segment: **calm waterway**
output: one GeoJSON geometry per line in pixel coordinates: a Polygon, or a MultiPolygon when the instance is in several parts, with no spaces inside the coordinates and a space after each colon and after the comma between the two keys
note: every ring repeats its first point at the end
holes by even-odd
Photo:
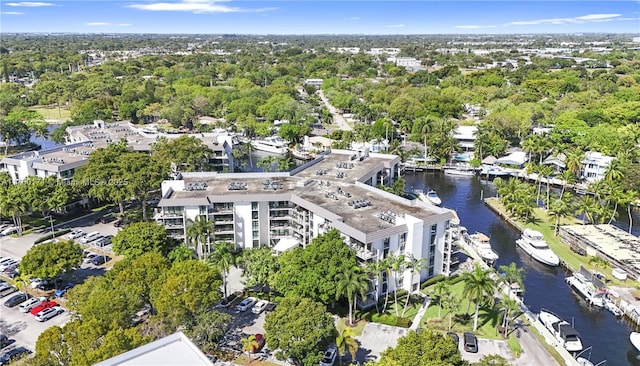
{"type": "MultiPolygon", "coordinates": [[[[488,197],[495,196],[495,189],[491,183],[476,177],[456,177],[446,176],[441,173],[408,173],[404,176],[407,190],[416,189],[435,189],[442,200],[442,206],[456,210],[463,226],[467,228],[469,233],[480,231],[490,236],[492,247],[501,255],[495,266],[506,265],[513,262],[526,270],[524,301],[535,314],[542,308],[549,309],[569,321],[573,319],[575,327],[581,334],[584,347],[592,346],[591,359],[594,364],[606,359],[606,366],[640,365],[640,361],[636,357],[636,353],[628,338],[631,331],[636,330],[636,326],[625,321],[616,319],[609,311],[599,308],[591,308],[568,287],[563,279],[571,274],[562,269],[545,266],[529,258],[521,251],[516,249],[515,241],[520,236],[518,232],[492,212],[481,200],[481,196],[488,197]]],[[[619,226],[625,227],[627,217],[625,212],[621,212],[619,226]]],[[[640,227],[636,224],[633,231],[637,236],[640,227]]],[[[634,222],[640,222],[637,211],[634,217],[634,222]]],[[[582,356],[589,357],[588,350],[582,356]]]]}

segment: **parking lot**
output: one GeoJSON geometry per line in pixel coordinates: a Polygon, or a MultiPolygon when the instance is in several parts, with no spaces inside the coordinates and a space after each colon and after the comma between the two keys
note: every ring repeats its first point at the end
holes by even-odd
{"type": "MultiPolygon", "coordinates": [[[[34,291],[31,295],[44,296],[63,305],[64,312],[44,322],[38,322],[33,314],[20,312],[18,305],[10,309],[0,304],[0,333],[4,334],[13,342],[0,353],[15,347],[25,347],[33,352],[38,338],[43,331],[52,326],[64,326],[71,318],[69,312],[64,309],[65,299],[53,299],[54,291],[34,291]]],[[[0,257],[9,257],[20,260],[33,245],[34,241],[45,233],[32,233],[20,237],[4,236],[0,237],[0,257]]],[[[115,235],[119,229],[113,226],[113,222],[101,223],[95,223],[95,217],[89,217],[75,221],[67,227],[81,230],[85,233],[99,232],[101,236],[115,235]]],[[[63,276],[60,284],[64,285],[70,282],[75,284],[82,283],[88,276],[103,275],[106,269],[101,263],[95,264],[83,260],[82,265],[69,276],[63,276]]],[[[100,247],[91,242],[87,244],[81,244],[85,250],[100,255],[106,255],[113,258],[111,244],[100,247]]],[[[0,298],[2,304],[16,293],[0,298]]],[[[0,275],[0,279],[6,280],[7,278],[0,275]]],[[[61,239],[67,239],[63,235],[61,239]]]]}

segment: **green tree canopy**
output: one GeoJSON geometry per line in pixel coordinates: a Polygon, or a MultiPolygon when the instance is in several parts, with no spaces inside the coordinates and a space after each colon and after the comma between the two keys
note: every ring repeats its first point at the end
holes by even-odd
{"type": "Polygon", "coordinates": [[[27,252],[20,263],[20,272],[24,274],[28,274],[35,277],[48,278],[53,278],[80,266],[84,255],[81,246],[71,241],[62,240],[62,241],[40,244],[33,247],[27,252]]]}
{"type": "Polygon", "coordinates": [[[384,366],[408,366],[465,365],[457,346],[451,338],[447,337],[440,333],[430,329],[423,329],[416,332],[410,332],[405,336],[399,339],[396,347],[388,349],[382,353],[380,361],[377,365],[384,366]]]}
{"type": "Polygon", "coordinates": [[[167,236],[165,228],[153,222],[139,222],[130,224],[118,232],[113,239],[113,249],[116,254],[134,258],[149,252],[156,252],[166,256],[171,248],[171,241],[167,236]]]}

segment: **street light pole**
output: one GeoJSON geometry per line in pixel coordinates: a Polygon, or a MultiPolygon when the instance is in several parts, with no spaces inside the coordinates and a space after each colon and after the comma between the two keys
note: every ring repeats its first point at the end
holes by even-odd
{"type": "Polygon", "coordinates": [[[55,235],[53,221],[52,215],[49,215],[44,218],[48,218],[50,222],[51,228],[52,238],[55,238],[55,235]]]}

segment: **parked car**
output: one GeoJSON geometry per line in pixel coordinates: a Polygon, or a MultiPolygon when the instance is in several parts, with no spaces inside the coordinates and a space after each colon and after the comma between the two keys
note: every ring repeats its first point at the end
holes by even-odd
{"type": "Polygon", "coordinates": [[[13,279],[19,275],[19,264],[14,265],[4,270],[4,275],[8,277],[13,279]]]}
{"type": "Polygon", "coordinates": [[[19,359],[28,355],[32,353],[32,352],[27,349],[23,347],[17,347],[19,348],[14,348],[7,351],[1,354],[0,355],[0,365],[4,366],[10,363],[15,360],[19,359]]]}
{"type": "Polygon", "coordinates": [[[44,309],[35,315],[37,321],[42,322],[46,321],[64,312],[64,308],[63,310],[60,306],[57,306],[45,309],[44,309]]]}
{"type": "Polygon", "coordinates": [[[2,287],[2,289],[0,289],[0,298],[7,296],[13,293],[18,291],[16,287],[10,285],[6,286],[7,284],[3,284],[2,287]]]}
{"type": "Polygon", "coordinates": [[[132,325],[134,326],[139,324],[145,321],[149,316],[151,312],[151,308],[149,306],[145,306],[145,307],[136,313],[132,318],[132,325]]]}
{"type": "Polygon", "coordinates": [[[113,235],[109,235],[100,238],[94,241],[92,244],[98,247],[103,247],[111,244],[112,242],[113,235]]]}
{"type": "Polygon", "coordinates": [[[35,287],[35,289],[42,291],[49,291],[55,289],[55,282],[51,280],[43,280],[42,282],[35,287]]]}
{"type": "Polygon", "coordinates": [[[324,353],[322,359],[320,363],[320,366],[333,366],[335,363],[337,356],[337,348],[336,348],[332,346],[327,349],[324,353]]]}
{"type": "Polygon", "coordinates": [[[0,264],[0,271],[3,271],[10,267],[17,265],[21,262],[20,261],[15,259],[10,259],[10,260],[3,262],[5,263],[0,264]]]}
{"type": "Polygon", "coordinates": [[[454,342],[456,346],[456,348],[459,344],[459,336],[454,332],[447,332],[446,335],[451,338],[454,342]]]}
{"type": "Polygon", "coordinates": [[[245,299],[243,301],[236,306],[236,310],[241,311],[245,311],[252,307],[257,301],[257,299],[253,297],[249,297],[245,299]]]}
{"type": "Polygon", "coordinates": [[[89,233],[82,237],[77,240],[82,244],[88,244],[88,243],[98,239],[103,236],[98,232],[96,231],[89,233]]]}
{"type": "Polygon", "coordinates": [[[95,257],[99,256],[98,254],[90,252],[87,253],[84,260],[85,263],[90,263],[95,257]]]}
{"type": "Polygon", "coordinates": [[[71,289],[75,286],[73,283],[69,283],[65,285],[65,286],[55,290],[54,295],[56,297],[63,297],[66,293],[66,292],[71,289]]]}
{"type": "Polygon", "coordinates": [[[74,230],[70,232],[65,236],[65,237],[72,240],[77,239],[85,235],[85,234],[83,230],[74,230]]]}
{"type": "Polygon", "coordinates": [[[112,259],[108,256],[104,256],[100,255],[95,257],[91,260],[91,263],[94,265],[102,265],[111,260],[112,259]]]}
{"type": "Polygon", "coordinates": [[[6,228],[5,228],[1,231],[0,232],[0,236],[5,236],[17,233],[18,229],[18,227],[14,226],[10,226],[6,228]]]}
{"type": "Polygon", "coordinates": [[[276,309],[277,303],[271,302],[265,307],[265,311],[268,312],[270,312],[276,309]]]}
{"type": "Polygon", "coordinates": [[[268,304],[269,304],[269,302],[265,300],[261,300],[256,303],[253,306],[251,310],[253,314],[259,314],[263,312],[268,304]]]}
{"type": "Polygon", "coordinates": [[[476,337],[473,333],[467,332],[465,332],[463,336],[464,342],[464,350],[471,353],[477,353],[478,351],[478,342],[476,337]]]}
{"type": "Polygon", "coordinates": [[[0,265],[2,265],[11,261],[16,260],[10,257],[0,257],[0,265]]]}
{"type": "Polygon", "coordinates": [[[33,297],[29,299],[20,304],[19,303],[19,308],[20,312],[27,313],[31,311],[31,309],[32,309],[47,301],[47,297],[33,297]]]}
{"type": "Polygon", "coordinates": [[[115,220],[116,218],[110,215],[106,215],[108,216],[103,216],[97,219],[96,222],[97,223],[105,224],[111,222],[115,220]]]}
{"type": "Polygon", "coordinates": [[[114,227],[125,227],[128,222],[125,220],[120,218],[116,220],[115,220],[113,224],[114,227]]]}
{"type": "Polygon", "coordinates": [[[4,306],[10,308],[12,308],[22,303],[27,300],[28,296],[28,295],[22,292],[19,293],[14,295],[4,302],[4,306]]]}
{"type": "Polygon", "coordinates": [[[30,313],[35,316],[36,315],[40,312],[45,309],[52,308],[58,306],[58,303],[57,303],[53,301],[44,301],[39,305],[35,307],[30,310],[30,313]]]}
{"type": "Polygon", "coordinates": [[[9,340],[7,336],[4,334],[0,334],[0,349],[2,349],[9,345],[13,343],[13,342],[9,340]]]}

